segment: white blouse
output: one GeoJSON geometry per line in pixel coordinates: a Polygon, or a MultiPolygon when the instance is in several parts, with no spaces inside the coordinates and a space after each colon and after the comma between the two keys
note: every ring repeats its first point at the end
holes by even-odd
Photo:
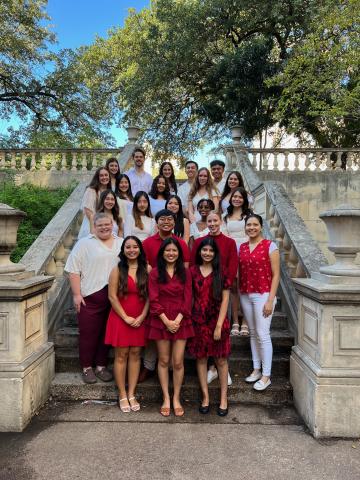
{"type": "Polygon", "coordinates": [[[135,225],[135,221],[133,215],[128,215],[125,222],[124,227],[124,238],[130,235],[136,236],[140,241],[144,240],[155,233],[155,228],[156,224],[154,218],[151,218],[144,215],[140,217],[145,228],[142,230],[135,225]]]}
{"type": "Polygon", "coordinates": [[[203,237],[209,234],[209,230],[207,227],[203,230],[201,231],[199,230],[196,222],[190,224],[190,237],[193,237],[194,241],[195,239],[203,237]]]}

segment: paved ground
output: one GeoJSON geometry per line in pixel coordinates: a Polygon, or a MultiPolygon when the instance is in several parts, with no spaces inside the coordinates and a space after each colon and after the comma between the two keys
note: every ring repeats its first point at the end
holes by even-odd
{"type": "Polygon", "coordinates": [[[140,413],[121,414],[114,405],[84,404],[79,402],[71,404],[48,404],[22,434],[0,434],[0,480],[59,480],[66,479],[107,480],[127,478],[139,480],[145,479],[158,480],[230,480],[234,479],[279,480],[321,480],[360,480],[360,441],[329,440],[316,441],[306,431],[293,409],[240,406],[233,406],[227,419],[221,419],[214,414],[205,417],[198,414],[194,406],[187,406],[185,419],[163,419],[155,407],[145,406],[140,413]]]}

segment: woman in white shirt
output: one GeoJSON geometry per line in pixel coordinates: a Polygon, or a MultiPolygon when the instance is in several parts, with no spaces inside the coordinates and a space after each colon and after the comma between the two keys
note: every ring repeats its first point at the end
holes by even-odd
{"type": "Polygon", "coordinates": [[[118,202],[120,210],[121,217],[125,220],[127,215],[131,214],[133,205],[133,196],[131,187],[131,183],[129,177],[125,174],[121,174],[118,178],[116,185],[115,192],[118,198],[118,202]]]}
{"type": "Polygon", "coordinates": [[[112,230],[113,234],[119,237],[123,237],[123,220],[120,215],[119,207],[115,193],[109,189],[101,193],[99,201],[99,204],[97,208],[97,212],[101,212],[106,214],[112,220],[113,224],[113,228],[112,230]]]}
{"type": "Polygon", "coordinates": [[[219,211],[223,214],[226,214],[228,206],[230,205],[229,201],[232,193],[236,188],[243,187],[244,189],[244,183],[240,172],[236,171],[231,171],[228,175],[226,180],[225,185],[220,201],[220,207],[219,211]]]}
{"type": "Polygon", "coordinates": [[[116,158],[114,157],[110,157],[106,162],[105,167],[109,170],[110,176],[111,187],[112,191],[116,192],[116,188],[120,174],[120,170],[118,162],[116,158]]]}
{"type": "Polygon", "coordinates": [[[177,193],[177,187],[174,170],[172,164],[168,161],[166,161],[161,164],[159,171],[159,175],[161,175],[165,177],[169,185],[170,193],[176,195],[177,193]]]}
{"type": "Polygon", "coordinates": [[[189,248],[192,249],[193,244],[196,239],[205,236],[209,234],[209,230],[207,226],[207,217],[211,211],[215,210],[214,202],[210,199],[203,199],[198,202],[197,207],[197,211],[200,217],[200,220],[195,222],[190,225],[190,233],[189,248]]]}
{"type": "Polygon", "coordinates": [[[204,167],[199,169],[199,170],[189,194],[188,201],[188,211],[190,224],[196,222],[196,210],[199,200],[204,199],[210,199],[213,201],[216,211],[218,208],[220,195],[213,182],[209,170],[204,167]]]}
{"type": "Polygon", "coordinates": [[[138,191],[134,198],[132,214],[127,216],[124,225],[124,238],[130,235],[135,236],[142,241],[155,233],[155,226],[156,224],[151,212],[149,196],[145,191],[138,191]]]}
{"type": "MultiPolygon", "coordinates": [[[[241,244],[247,242],[248,238],[245,232],[245,218],[253,212],[249,208],[248,196],[246,190],[242,187],[238,187],[232,192],[229,201],[229,205],[226,212],[223,216],[223,222],[222,229],[223,233],[234,239],[236,243],[238,253],[241,244]]],[[[249,328],[246,320],[243,316],[240,330],[238,321],[239,315],[239,309],[241,314],[238,290],[238,278],[236,278],[232,287],[230,297],[231,311],[233,322],[231,333],[232,336],[249,336],[249,328]]]]}
{"type": "Polygon", "coordinates": [[[78,235],[78,239],[82,238],[88,235],[91,231],[91,226],[93,222],[93,217],[96,211],[100,195],[104,191],[111,188],[110,177],[110,173],[106,167],[99,167],[95,172],[93,177],[88,187],[86,188],[82,202],[81,209],[84,215],[83,221],[78,235]]]}
{"type": "Polygon", "coordinates": [[[159,175],[154,178],[149,194],[151,211],[153,216],[155,216],[157,212],[165,208],[165,204],[168,199],[170,195],[170,190],[168,182],[166,178],[162,175],[159,175]]]}

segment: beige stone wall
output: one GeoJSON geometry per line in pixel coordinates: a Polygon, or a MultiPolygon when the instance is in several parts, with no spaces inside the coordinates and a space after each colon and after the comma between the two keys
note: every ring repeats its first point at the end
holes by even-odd
{"type": "MultiPolygon", "coordinates": [[[[327,231],[324,222],[318,218],[320,213],[333,208],[342,204],[350,204],[354,206],[360,206],[360,171],[353,172],[347,171],[336,171],[317,172],[284,172],[262,171],[257,173],[262,180],[280,181],[283,185],[305,223],[321,247],[323,252],[332,264],[334,258],[327,248],[327,231]]],[[[359,256],[356,263],[360,263],[359,256]]]]}

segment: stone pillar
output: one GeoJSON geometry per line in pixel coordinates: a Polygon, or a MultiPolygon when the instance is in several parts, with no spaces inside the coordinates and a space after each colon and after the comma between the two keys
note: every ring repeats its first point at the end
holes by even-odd
{"type": "Polygon", "coordinates": [[[295,405],[312,433],[316,437],[360,437],[360,270],[354,262],[356,255],[359,251],[360,225],[360,209],[347,206],[343,206],[320,215],[327,225],[329,237],[329,249],[335,253],[336,264],[321,268],[321,273],[314,273],[310,279],[294,279],[294,285],[298,293],[298,343],[293,349],[290,361],[290,379],[293,387],[295,405]]]}
{"type": "Polygon", "coordinates": [[[0,203],[0,361],[0,431],[22,431],[29,422],[34,414],[45,402],[48,398],[50,385],[54,375],[54,353],[53,344],[48,342],[47,329],[47,303],[46,292],[51,286],[54,277],[44,276],[36,276],[31,272],[25,271],[25,267],[20,264],[13,264],[8,257],[16,244],[16,235],[19,222],[25,214],[6,205],[0,203]]]}

